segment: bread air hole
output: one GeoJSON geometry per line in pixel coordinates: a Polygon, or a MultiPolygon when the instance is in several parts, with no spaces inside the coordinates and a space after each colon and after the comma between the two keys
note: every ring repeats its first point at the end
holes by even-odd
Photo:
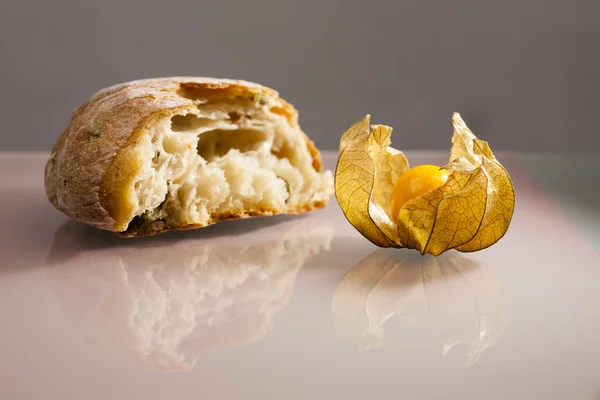
{"type": "Polygon", "coordinates": [[[312,167],[312,157],[309,153],[303,133],[283,116],[253,102],[241,99],[237,102],[199,104],[195,110],[158,121],[150,128],[150,134],[143,137],[138,144],[143,156],[144,165],[134,185],[138,205],[132,218],[139,216],[144,223],[152,223],[157,220],[173,227],[189,225],[205,225],[214,221],[246,214],[266,214],[284,212],[297,209],[301,205],[314,201],[317,192],[332,182],[325,182],[330,176],[324,176],[312,167]]]}
{"type": "Polygon", "coordinates": [[[245,129],[231,130],[216,129],[200,135],[198,142],[198,154],[207,161],[209,162],[218,157],[223,157],[232,149],[236,149],[241,153],[252,151],[257,151],[260,145],[267,142],[267,135],[265,132],[258,130],[245,129]]]}
{"type": "Polygon", "coordinates": [[[171,127],[172,131],[177,132],[193,131],[198,129],[204,125],[208,124],[211,120],[207,118],[201,118],[193,114],[188,114],[184,115],[176,115],[171,118],[171,127]]]}
{"type": "MultiPolygon", "coordinates": [[[[217,157],[225,156],[231,149],[236,149],[243,153],[250,151],[256,151],[261,144],[268,142],[268,136],[267,132],[257,129],[215,129],[202,133],[199,137],[197,145],[198,154],[204,159],[209,162],[213,160],[217,157]]],[[[177,115],[171,118],[171,129],[175,132],[192,132],[200,129],[205,126],[217,126],[216,122],[208,118],[201,118],[193,114],[177,115]]],[[[272,154],[279,158],[289,158],[293,153],[290,149],[287,143],[282,143],[276,148],[271,149],[272,154]]],[[[234,124],[242,118],[239,113],[233,111],[228,113],[229,118],[234,124]]],[[[166,146],[170,145],[167,141],[166,146]]]]}

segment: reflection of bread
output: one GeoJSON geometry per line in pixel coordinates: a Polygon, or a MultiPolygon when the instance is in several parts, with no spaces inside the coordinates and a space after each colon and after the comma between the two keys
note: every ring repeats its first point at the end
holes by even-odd
{"type": "MultiPolygon", "coordinates": [[[[54,249],[52,259],[55,265],[51,272],[56,293],[64,307],[89,338],[104,345],[130,352],[149,368],[156,371],[189,370],[194,364],[196,355],[207,349],[245,344],[260,339],[270,328],[273,315],[287,305],[297,272],[311,257],[329,246],[333,233],[332,228],[321,221],[304,219],[284,223],[265,229],[259,233],[216,239],[189,241],[182,244],[170,244],[138,248],[131,246],[103,250],[79,251],[67,259],[59,253],[69,253],[69,250],[54,249]],[[261,240],[270,230],[277,230],[269,239],[261,240]]],[[[57,232],[71,246],[77,235],[71,235],[72,224],[67,224],[64,231],[57,232]]]]}
{"type": "Polygon", "coordinates": [[[174,77],[129,82],[101,90],[75,111],[71,121],[56,143],[46,167],[45,183],[48,196],[54,206],[77,220],[127,236],[155,234],[170,229],[187,229],[206,226],[224,220],[251,216],[301,212],[323,207],[332,193],[333,180],[330,172],[323,174],[319,152],[299,127],[297,111],[273,90],[250,82],[204,78],[174,77]]]}
{"type": "Polygon", "coordinates": [[[505,331],[508,321],[507,301],[493,270],[455,253],[446,253],[438,257],[416,255],[396,250],[377,250],[348,272],[336,290],[333,301],[333,316],[337,331],[345,338],[363,350],[380,346],[383,341],[385,321],[395,315],[407,323],[434,334],[443,342],[445,355],[455,344],[463,343],[470,347],[467,364],[475,362],[485,349],[497,342],[505,331]]]}

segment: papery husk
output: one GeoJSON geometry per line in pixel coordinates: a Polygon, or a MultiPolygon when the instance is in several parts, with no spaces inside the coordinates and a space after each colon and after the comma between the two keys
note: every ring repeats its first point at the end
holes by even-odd
{"type": "Polygon", "coordinates": [[[442,167],[450,174],[445,184],[402,205],[397,221],[390,214],[390,194],[397,179],[409,169],[408,161],[402,152],[390,147],[391,127],[380,125],[370,126],[370,115],[366,116],[351,126],[342,136],[335,180],[335,191],[338,202],[348,220],[362,235],[378,246],[416,249],[423,254],[427,253],[438,255],[450,249],[468,252],[484,249],[495,243],[506,233],[513,214],[515,201],[514,189],[509,175],[493,154],[487,142],[478,139],[468,128],[458,113],[454,113],[452,120],[454,131],[449,163],[442,167]]]}

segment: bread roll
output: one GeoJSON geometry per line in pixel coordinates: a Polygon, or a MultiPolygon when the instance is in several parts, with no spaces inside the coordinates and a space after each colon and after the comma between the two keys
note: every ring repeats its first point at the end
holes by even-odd
{"type": "Polygon", "coordinates": [[[188,229],[208,226],[219,221],[257,216],[304,212],[325,206],[332,192],[333,180],[331,173],[323,170],[319,152],[299,127],[297,111],[270,89],[250,82],[204,78],[173,77],[128,82],[101,90],[75,111],[70,122],[55,144],[45,170],[45,184],[48,198],[56,208],[76,220],[126,236],[150,235],[173,229],[188,229]]]}

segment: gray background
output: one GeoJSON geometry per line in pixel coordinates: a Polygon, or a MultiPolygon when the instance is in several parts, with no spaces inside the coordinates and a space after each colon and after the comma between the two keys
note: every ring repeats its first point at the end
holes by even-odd
{"type": "Polygon", "coordinates": [[[394,146],[407,149],[448,148],[451,133],[450,114],[458,110],[478,136],[489,141],[494,149],[541,151],[600,151],[597,127],[600,123],[600,1],[534,0],[393,1],[341,0],[307,0],[290,2],[274,0],[230,1],[153,0],[139,1],[108,0],[89,2],[72,0],[34,1],[0,0],[0,150],[48,150],[68,121],[73,109],[99,88],[132,79],[174,75],[192,75],[241,78],[259,82],[274,88],[299,109],[301,125],[322,149],[337,149],[340,134],[353,122],[370,112],[374,122],[395,126],[394,146]]]}

